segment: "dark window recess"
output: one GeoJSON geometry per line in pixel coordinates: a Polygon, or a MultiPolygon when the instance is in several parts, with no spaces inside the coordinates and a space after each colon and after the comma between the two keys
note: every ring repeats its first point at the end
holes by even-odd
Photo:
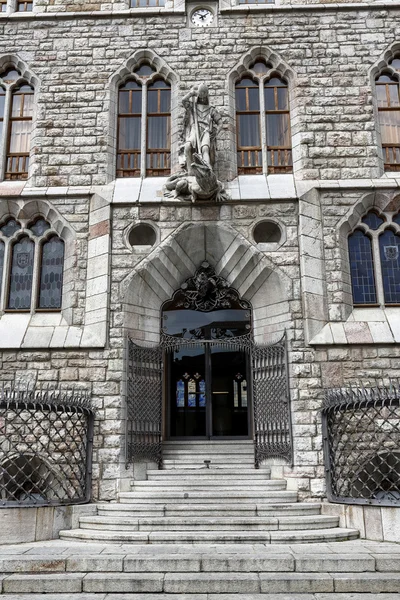
{"type": "Polygon", "coordinates": [[[260,111],[259,84],[248,77],[245,77],[235,85],[236,105],[237,149],[238,174],[252,174],[263,173],[262,161],[261,138],[260,125],[260,111]]]}
{"type": "Polygon", "coordinates": [[[280,242],[281,238],[281,232],[280,228],[276,223],[268,221],[264,221],[257,224],[253,232],[254,239],[256,243],[276,243],[280,242]]]}
{"type": "Polygon", "coordinates": [[[380,257],[385,304],[400,304],[400,260],[399,256],[400,250],[400,237],[388,228],[380,235],[379,239],[380,257]]]}
{"type": "Polygon", "coordinates": [[[31,306],[31,302],[33,279],[33,271],[35,248],[34,242],[27,237],[23,237],[13,245],[12,250],[11,272],[9,282],[8,309],[15,310],[29,310],[31,306]]]}
{"type": "Polygon", "coordinates": [[[150,225],[144,224],[138,224],[132,228],[129,234],[129,242],[131,246],[153,246],[156,241],[156,233],[154,229],[150,225]]]}
{"type": "Polygon", "coordinates": [[[357,230],[349,236],[348,240],[350,267],[354,304],[376,304],[377,300],[374,272],[373,258],[370,238],[363,231],[357,230]]]}

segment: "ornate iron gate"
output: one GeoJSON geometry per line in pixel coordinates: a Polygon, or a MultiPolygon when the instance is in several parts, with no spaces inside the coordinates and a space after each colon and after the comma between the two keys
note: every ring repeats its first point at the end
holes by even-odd
{"type": "Polygon", "coordinates": [[[255,464],[257,469],[265,458],[280,457],[292,463],[293,455],[292,432],[288,381],[286,335],[280,341],[272,345],[260,345],[254,344],[252,350],[253,384],[254,433],[255,445],[255,464]]]}
{"type": "MultiPolygon", "coordinates": [[[[255,464],[258,469],[263,460],[272,457],[281,457],[292,463],[293,448],[287,370],[286,336],[273,345],[260,345],[252,343],[250,336],[243,336],[243,339],[223,340],[223,344],[236,346],[251,353],[253,372],[252,384],[253,388],[254,432],[255,448],[255,464]]],[[[162,400],[163,352],[172,350],[180,345],[179,339],[163,335],[161,345],[154,347],[141,347],[128,340],[127,430],[126,458],[128,463],[138,458],[152,460],[161,465],[162,459],[161,433],[162,429],[162,400]]],[[[193,343],[181,342],[185,345],[206,343],[205,339],[193,343]]]]}
{"type": "Polygon", "coordinates": [[[138,458],[154,461],[161,465],[162,457],[161,437],[162,415],[162,350],[160,346],[154,347],[141,347],[134,344],[132,340],[128,339],[128,370],[127,393],[127,419],[126,442],[126,460],[128,464],[138,458]]]}

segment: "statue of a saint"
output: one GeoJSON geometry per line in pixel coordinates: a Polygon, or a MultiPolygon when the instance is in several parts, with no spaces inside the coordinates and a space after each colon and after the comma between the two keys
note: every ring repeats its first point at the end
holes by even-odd
{"type": "Polygon", "coordinates": [[[183,98],[182,103],[186,111],[182,139],[188,172],[192,175],[191,165],[193,161],[193,154],[196,153],[201,157],[206,165],[213,169],[215,161],[216,139],[221,126],[221,116],[216,109],[209,104],[209,94],[207,86],[204,82],[199,85],[195,85],[183,98]]]}
{"type": "Polygon", "coordinates": [[[170,176],[165,185],[165,194],[169,197],[179,198],[183,200],[202,201],[212,201],[221,202],[228,197],[223,185],[217,178],[214,170],[217,136],[221,128],[222,122],[221,116],[217,110],[209,104],[209,95],[206,83],[193,86],[183,99],[182,103],[185,109],[185,115],[179,152],[180,171],[170,176]]]}

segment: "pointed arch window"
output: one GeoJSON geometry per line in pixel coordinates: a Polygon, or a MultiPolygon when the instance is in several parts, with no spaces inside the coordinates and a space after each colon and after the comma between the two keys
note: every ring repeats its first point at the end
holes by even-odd
{"type": "Polygon", "coordinates": [[[354,304],[359,306],[368,305],[400,305],[400,221],[399,214],[380,214],[373,210],[368,212],[361,220],[355,231],[349,235],[348,242],[351,278],[354,304]]]}
{"type": "Polygon", "coordinates": [[[238,174],[277,173],[289,173],[293,171],[290,120],[289,97],[287,82],[276,74],[270,65],[259,59],[253,65],[247,74],[235,84],[237,139],[238,174]]]}
{"type": "Polygon", "coordinates": [[[61,310],[64,261],[64,243],[52,229],[49,223],[44,218],[37,218],[26,227],[12,217],[0,224],[0,310],[18,311],[61,310]]]}
{"type": "Polygon", "coordinates": [[[34,88],[26,82],[21,80],[21,73],[12,67],[0,74],[0,142],[6,160],[4,178],[8,180],[26,180],[28,175],[34,100],[34,88]]]}
{"type": "Polygon", "coordinates": [[[385,169],[397,171],[400,170],[400,105],[399,82],[397,75],[383,74],[376,79],[376,92],[378,108],[379,122],[385,169]]]}
{"type": "Polygon", "coordinates": [[[136,68],[131,78],[119,87],[118,110],[118,118],[117,177],[162,176],[170,174],[171,113],[171,87],[169,83],[158,77],[156,69],[145,61],[136,68]]]}

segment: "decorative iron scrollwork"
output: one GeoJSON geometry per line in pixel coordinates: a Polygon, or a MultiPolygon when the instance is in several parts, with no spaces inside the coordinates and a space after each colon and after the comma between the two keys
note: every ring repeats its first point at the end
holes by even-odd
{"type": "MultiPolygon", "coordinates": [[[[180,290],[177,291],[170,302],[178,309],[180,308],[205,312],[222,309],[232,309],[236,308],[245,309],[250,309],[250,303],[240,298],[239,294],[234,288],[230,287],[228,283],[223,277],[216,275],[215,271],[209,263],[204,261],[193,277],[188,278],[181,286],[180,290]]],[[[166,303],[165,308],[170,308],[169,303],[166,303]]]]}

